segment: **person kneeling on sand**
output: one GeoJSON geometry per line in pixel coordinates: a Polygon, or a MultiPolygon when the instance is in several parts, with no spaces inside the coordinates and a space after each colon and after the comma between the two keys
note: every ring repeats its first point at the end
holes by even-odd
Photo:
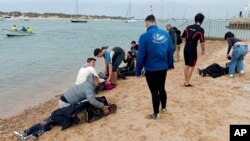
{"type": "Polygon", "coordinates": [[[125,53],[123,49],[119,47],[113,47],[115,48],[107,47],[102,47],[101,49],[97,48],[94,51],[94,56],[101,57],[99,58],[104,57],[105,63],[105,74],[109,76],[108,77],[107,82],[109,83],[110,82],[114,84],[116,84],[117,76],[117,71],[119,67],[119,66],[122,62],[125,57],[125,53]]]}
{"type": "Polygon", "coordinates": [[[237,71],[241,74],[245,74],[244,70],[243,61],[245,56],[248,52],[248,45],[240,40],[240,39],[234,37],[234,34],[231,32],[227,32],[225,35],[225,40],[227,40],[228,44],[228,48],[226,58],[229,58],[230,56],[230,51],[231,53],[231,61],[229,67],[229,77],[232,78],[234,77],[235,71],[237,67],[237,71]]]}
{"type": "Polygon", "coordinates": [[[105,97],[97,97],[96,100],[104,105],[109,107],[109,112],[105,112],[102,110],[93,106],[86,100],[80,102],[66,107],[60,108],[52,112],[50,116],[41,123],[34,124],[34,125],[27,129],[22,132],[14,131],[14,133],[18,138],[18,140],[23,141],[30,139],[35,139],[42,135],[45,132],[49,131],[55,126],[62,126],[62,130],[66,129],[75,124],[88,123],[98,120],[108,115],[113,113],[117,111],[117,106],[114,104],[108,104],[108,102],[105,97]]]}
{"type": "Polygon", "coordinates": [[[94,58],[88,58],[87,61],[87,63],[81,67],[78,73],[77,78],[75,84],[77,85],[82,83],[86,80],[88,75],[91,73],[95,75],[95,76],[99,78],[100,83],[99,84],[96,88],[97,91],[101,91],[104,90],[104,82],[105,80],[100,78],[95,69],[95,65],[96,59],[94,58]]]}
{"type": "Polygon", "coordinates": [[[127,75],[128,76],[135,76],[135,54],[133,52],[129,51],[128,50],[127,57],[127,58],[123,60],[124,63],[128,63],[127,64],[125,67],[119,68],[118,72],[119,72],[120,77],[125,79],[127,75]]]}
{"type": "Polygon", "coordinates": [[[96,86],[98,86],[99,82],[99,78],[94,75],[92,73],[88,75],[86,81],[78,85],[75,85],[67,90],[67,91],[63,93],[59,100],[59,108],[66,107],[73,104],[77,104],[79,102],[83,100],[86,100],[93,106],[103,110],[106,113],[110,112],[109,111],[108,106],[106,106],[102,103],[96,100],[95,98],[95,94],[96,86]]]}

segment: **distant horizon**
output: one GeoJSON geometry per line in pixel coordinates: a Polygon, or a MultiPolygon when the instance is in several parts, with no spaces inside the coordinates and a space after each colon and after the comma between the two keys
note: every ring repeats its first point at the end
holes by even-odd
{"type": "MultiPolygon", "coordinates": [[[[200,12],[204,14],[206,18],[211,19],[224,19],[231,18],[238,15],[241,10],[245,14],[245,6],[248,0],[227,1],[229,0],[203,0],[202,2],[199,0],[195,0],[191,1],[187,0],[177,0],[179,1],[171,0],[154,0],[156,1],[148,0],[131,0],[131,15],[138,19],[143,19],[150,14],[150,5],[154,6],[153,7],[153,12],[157,19],[170,19],[174,18],[179,19],[189,19],[193,18],[196,13],[200,12]]],[[[47,0],[40,1],[28,0],[14,0],[10,1],[6,0],[2,0],[0,3],[0,11],[10,12],[13,11],[27,12],[44,13],[55,13],[76,14],[75,0],[67,1],[63,2],[60,0],[55,0],[51,1],[47,0]]],[[[79,15],[95,15],[118,16],[125,17],[128,9],[129,0],[121,0],[117,1],[113,0],[104,0],[106,1],[98,0],[78,0],[79,10],[79,15]]]]}

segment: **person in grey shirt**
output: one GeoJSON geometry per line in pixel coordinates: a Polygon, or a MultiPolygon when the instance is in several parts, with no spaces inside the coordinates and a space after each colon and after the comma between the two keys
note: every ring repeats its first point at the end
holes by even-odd
{"type": "Polygon", "coordinates": [[[92,105],[100,109],[103,109],[104,113],[108,113],[109,111],[108,106],[104,106],[104,104],[100,102],[95,99],[95,90],[99,83],[99,78],[95,76],[93,75],[95,74],[90,73],[87,77],[86,81],[83,82],[83,83],[76,85],[75,85],[67,90],[68,91],[64,92],[60,98],[59,103],[59,108],[65,107],[71,105],[71,104],[75,104],[84,100],[86,100],[92,105]]]}

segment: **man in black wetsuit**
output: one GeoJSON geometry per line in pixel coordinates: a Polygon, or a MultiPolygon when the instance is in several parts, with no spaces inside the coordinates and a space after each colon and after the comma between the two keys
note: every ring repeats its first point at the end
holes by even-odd
{"type": "Polygon", "coordinates": [[[182,37],[186,39],[186,41],[184,49],[184,54],[185,66],[184,70],[185,80],[184,86],[187,87],[192,87],[192,86],[189,82],[191,78],[193,70],[196,64],[197,60],[197,50],[198,40],[200,40],[202,50],[201,55],[204,55],[205,53],[204,33],[204,29],[200,26],[205,18],[203,14],[199,13],[195,16],[195,24],[193,25],[188,26],[184,31],[182,37]]]}

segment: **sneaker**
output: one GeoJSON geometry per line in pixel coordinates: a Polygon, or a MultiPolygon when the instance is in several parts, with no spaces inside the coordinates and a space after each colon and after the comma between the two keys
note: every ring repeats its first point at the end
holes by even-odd
{"type": "Polygon", "coordinates": [[[232,74],[230,74],[229,77],[232,78],[235,76],[232,74]]]}
{"type": "Polygon", "coordinates": [[[155,120],[160,118],[160,114],[159,113],[157,114],[150,114],[146,116],[146,119],[155,119],[155,120]]]}
{"type": "Polygon", "coordinates": [[[166,113],[167,112],[166,108],[162,109],[161,108],[161,113],[166,113]]]}
{"type": "Polygon", "coordinates": [[[27,138],[26,134],[21,132],[15,131],[14,130],[14,134],[17,136],[18,140],[23,141],[21,140],[26,140],[27,138]]]}
{"type": "Polygon", "coordinates": [[[244,70],[242,70],[241,69],[240,74],[245,74],[244,70]]]}

